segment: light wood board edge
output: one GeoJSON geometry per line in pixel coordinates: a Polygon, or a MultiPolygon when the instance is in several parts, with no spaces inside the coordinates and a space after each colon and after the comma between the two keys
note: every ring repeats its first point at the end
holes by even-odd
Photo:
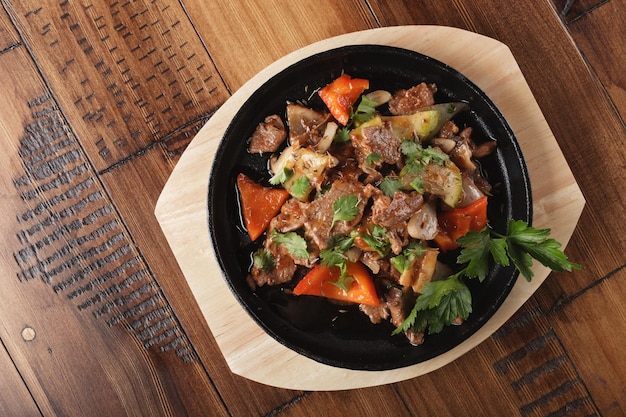
{"type": "Polygon", "coordinates": [[[545,280],[550,271],[541,265],[533,266],[535,276],[531,284],[519,278],[503,305],[479,331],[455,348],[433,359],[405,368],[386,371],[356,371],[324,365],[296,353],[271,338],[250,318],[233,296],[224,280],[214,257],[208,232],[206,202],[211,165],[215,152],[229,121],[248,96],[274,74],[303,58],[322,51],[351,44],[381,44],[411,49],[439,60],[457,69],[480,87],[497,105],[515,132],[527,162],[533,192],[534,226],[552,228],[552,236],[565,245],[569,240],[584,206],[584,199],[556,141],[510,51],[505,45],[493,39],[456,28],[436,26],[398,26],[345,34],[310,45],[288,55],[269,66],[250,80],[227,101],[199,132],[180,159],[157,202],[155,213],[181,269],[230,368],[234,373],[261,383],[284,388],[304,390],[338,390],[380,385],[413,378],[442,367],[478,345],[506,322],[545,280]]]}

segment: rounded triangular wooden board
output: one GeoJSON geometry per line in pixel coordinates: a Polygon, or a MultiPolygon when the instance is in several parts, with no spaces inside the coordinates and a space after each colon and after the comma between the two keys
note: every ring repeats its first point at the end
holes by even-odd
{"type": "Polygon", "coordinates": [[[545,280],[550,271],[538,264],[533,267],[535,277],[531,283],[519,278],[510,294],[495,315],[476,333],[457,347],[428,361],[404,368],[385,371],[357,371],[333,367],[319,363],[292,351],[270,337],[249,317],[230,291],[215,260],[208,231],[206,202],[211,165],[216,149],[231,118],[250,95],[271,76],[303,58],[322,51],[351,44],[382,44],[410,49],[435,58],[457,69],[485,91],[502,112],[517,136],[527,163],[533,192],[534,227],[552,228],[552,236],[565,245],[569,240],[584,206],[584,199],[550,129],[545,120],[510,50],[503,44],[485,36],[455,28],[435,26],[403,26],[369,30],[337,36],[302,48],[273,63],[250,80],[227,101],[203,127],[185,151],[167,183],[157,203],[155,214],[201,310],[230,368],[234,373],[258,382],[284,388],[304,390],[338,390],[380,385],[416,377],[446,365],[486,339],[509,319],[545,280]]]}

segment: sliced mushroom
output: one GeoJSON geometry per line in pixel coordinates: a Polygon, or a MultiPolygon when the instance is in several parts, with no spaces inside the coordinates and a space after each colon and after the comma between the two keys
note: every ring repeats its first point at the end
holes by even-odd
{"type": "Polygon", "coordinates": [[[453,150],[456,145],[456,141],[450,138],[438,137],[440,138],[433,138],[430,145],[438,147],[442,151],[447,154],[448,154],[453,150]]]}

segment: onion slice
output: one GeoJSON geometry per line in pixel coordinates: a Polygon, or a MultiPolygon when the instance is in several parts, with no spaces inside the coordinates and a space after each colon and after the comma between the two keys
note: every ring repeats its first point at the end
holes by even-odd
{"type": "Polygon", "coordinates": [[[436,199],[430,199],[422,205],[422,207],[413,214],[407,225],[407,230],[410,236],[415,239],[431,240],[434,239],[437,233],[438,225],[436,209],[436,199]]]}

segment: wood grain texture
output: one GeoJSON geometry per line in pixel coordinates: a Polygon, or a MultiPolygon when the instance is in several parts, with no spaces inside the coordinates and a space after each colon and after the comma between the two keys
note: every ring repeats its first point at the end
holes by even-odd
{"type": "Polygon", "coordinates": [[[225,100],[228,94],[199,38],[187,36],[194,31],[181,5],[165,1],[140,1],[86,2],[82,4],[71,1],[54,2],[24,1],[13,4],[9,10],[34,54],[37,63],[47,75],[47,80],[63,108],[80,116],[72,119],[72,124],[92,158],[97,170],[102,170],[141,151],[166,138],[176,130],[204,117],[225,100]]]}
{"type": "MultiPolygon", "coordinates": [[[[626,342],[626,330],[623,324],[625,314],[622,301],[625,276],[626,259],[623,254],[626,246],[619,232],[608,232],[624,222],[625,203],[622,197],[601,190],[623,189],[626,184],[626,180],[623,175],[602,176],[604,185],[600,190],[592,184],[598,177],[593,178],[588,185],[590,193],[602,209],[582,222],[593,226],[581,228],[579,241],[584,243],[582,250],[594,254],[598,247],[611,246],[617,251],[618,262],[616,267],[602,275],[586,287],[573,294],[562,293],[552,308],[553,314],[551,321],[580,371],[581,377],[586,383],[602,415],[612,416],[625,414],[626,406],[621,399],[626,398],[623,363],[623,347],[626,342]],[[590,236],[598,226],[602,232],[606,229],[606,237],[601,233],[590,236]],[[599,371],[607,366],[607,371],[599,371]]],[[[608,128],[601,132],[592,132],[586,136],[589,148],[596,148],[598,152],[593,157],[602,160],[605,172],[613,172],[626,166],[625,154],[616,150],[626,139],[626,128],[624,123],[626,104],[626,79],[622,70],[626,64],[626,55],[621,40],[626,35],[621,24],[626,18],[626,8],[623,0],[597,2],[575,1],[561,15],[589,68],[596,77],[599,93],[607,96],[606,102],[612,109],[602,109],[599,116],[608,128]],[[603,138],[609,139],[605,145],[603,138]]],[[[583,169],[590,163],[582,157],[579,169],[583,169]]],[[[610,265],[615,265],[611,260],[602,260],[610,265]]],[[[556,1],[557,6],[563,3],[556,1]]]]}
{"type": "Polygon", "coordinates": [[[408,379],[436,369],[455,359],[485,339],[510,317],[547,276],[547,269],[535,265],[535,277],[532,284],[518,280],[509,297],[490,321],[466,342],[434,359],[406,368],[390,371],[373,372],[353,371],[326,366],[299,355],[270,338],[251,320],[231,295],[217,298],[211,294],[228,292],[227,287],[219,274],[206,275],[206,271],[218,271],[217,262],[208,249],[211,244],[208,238],[205,199],[209,176],[207,161],[211,161],[225,128],[243,101],[272,75],[291,64],[314,53],[347,44],[374,43],[405,47],[436,58],[459,70],[486,92],[501,110],[518,138],[528,166],[533,192],[533,223],[538,227],[552,227],[553,237],[564,243],[568,242],[584,203],[581,194],[509,50],[502,44],[485,37],[453,28],[426,26],[412,26],[360,32],[330,39],[295,52],[273,64],[242,87],[216,114],[199,133],[180,160],[157,203],[156,214],[208,324],[233,372],[267,384],[296,389],[319,390],[365,387],[408,379]],[[452,46],[448,41],[453,38],[457,41],[452,46]],[[305,368],[304,375],[294,373],[305,368]]]}
{"type": "Polygon", "coordinates": [[[224,409],[202,366],[196,361],[185,369],[173,365],[190,355],[188,342],[168,312],[169,308],[132,242],[125,237],[126,233],[105,191],[98,184],[93,171],[63,119],[24,48],[20,47],[0,56],[2,84],[13,87],[3,89],[2,101],[11,105],[13,118],[3,117],[0,125],[4,137],[14,139],[5,141],[5,147],[13,151],[2,153],[2,166],[11,168],[14,178],[3,176],[2,208],[5,213],[12,209],[16,216],[2,216],[2,247],[16,247],[13,257],[2,257],[1,330],[3,343],[18,367],[32,395],[45,415],[62,414],[100,415],[104,408],[116,415],[134,414],[137,409],[148,415],[163,415],[171,408],[192,411],[199,403],[195,400],[187,405],[180,399],[186,396],[195,397],[193,390],[200,389],[204,393],[201,408],[213,407],[216,413],[224,409]],[[180,372],[193,389],[182,390],[167,378],[180,372]],[[142,309],[146,316],[124,314],[148,300],[153,308],[142,309]],[[21,333],[25,327],[31,328],[35,336],[27,343],[21,333]],[[179,346],[180,356],[164,354],[171,346],[179,346]],[[157,361],[167,365],[161,369],[154,367],[158,356],[165,356],[157,361]],[[141,291],[127,288],[138,281],[141,291]],[[143,347],[158,346],[161,351],[148,351],[143,347]],[[90,385],[99,389],[80,389],[90,385]],[[166,338],[155,337],[168,333],[166,338]]]}
{"type": "Polygon", "coordinates": [[[314,2],[270,0],[259,2],[245,0],[225,1],[221,0],[212,2],[193,1],[188,3],[187,8],[192,17],[199,35],[204,39],[208,48],[219,56],[218,69],[230,91],[234,92],[253,76],[268,65],[290,52],[314,42],[336,35],[376,27],[376,22],[369,10],[366,2],[354,0],[343,1],[319,0],[314,2]],[[243,22],[255,22],[250,25],[243,22]]]}
{"type": "MultiPolygon", "coordinates": [[[[30,394],[28,389],[18,372],[17,368],[6,350],[4,346],[0,346],[0,375],[3,375],[0,379],[0,415],[17,417],[22,416],[40,416],[41,414],[35,401],[30,394]]],[[[32,340],[33,334],[30,328],[25,327],[22,334],[28,340],[32,340]]]]}

